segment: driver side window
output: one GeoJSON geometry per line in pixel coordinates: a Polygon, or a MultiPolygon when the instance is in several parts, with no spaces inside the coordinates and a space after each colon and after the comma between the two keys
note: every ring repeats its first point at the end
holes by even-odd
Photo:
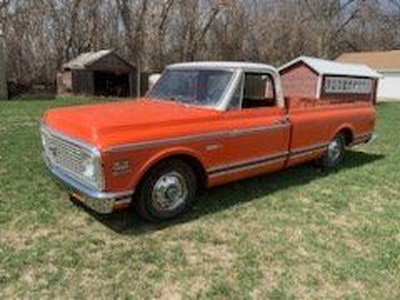
{"type": "Polygon", "coordinates": [[[275,87],[274,80],[271,74],[265,73],[246,73],[244,77],[244,87],[242,97],[242,109],[250,109],[268,107],[274,107],[277,105],[275,87]]]}

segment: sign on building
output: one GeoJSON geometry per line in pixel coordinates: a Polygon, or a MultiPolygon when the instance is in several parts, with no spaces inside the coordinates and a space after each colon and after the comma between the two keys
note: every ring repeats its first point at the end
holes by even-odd
{"type": "Polygon", "coordinates": [[[324,90],[325,94],[367,94],[365,95],[371,94],[373,87],[372,80],[370,79],[351,78],[345,77],[331,77],[327,76],[329,77],[325,77],[325,81],[324,90]]]}

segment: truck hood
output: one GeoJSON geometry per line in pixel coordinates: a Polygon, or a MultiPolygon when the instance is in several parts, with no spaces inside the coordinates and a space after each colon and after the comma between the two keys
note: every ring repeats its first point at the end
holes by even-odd
{"type": "Polygon", "coordinates": [[[53,109],[46,112],[43,118],[42,122],[49,127],[70,137],[79,139],[102,148],[121,144],[122,143],[131,143],[185,134],[190,128],[193,133],[193,126],[199,123],[209,122],[220,115],[222,113],[215,110],[184,105],[172,102],[147,99],[140,99],[135,101],[129,101],[112,103],[77,106],[53,109]]]}

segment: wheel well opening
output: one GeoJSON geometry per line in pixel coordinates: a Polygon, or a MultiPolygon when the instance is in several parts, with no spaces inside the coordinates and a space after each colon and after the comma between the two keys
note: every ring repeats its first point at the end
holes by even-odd
{"type": "Polygon", "coordinates": [[[187,155],[179,155],[171,157],[166,159],[177,159],[182,161],[189,165],[193,170],[196,177],[198,186],[198,190],[203,190],[206,188],[207,182],[207,177],[205,168],[199,160],[191,156],[187,155]]]}
{"type": "MultiPolygon", "coordinates": [[[[179,160],[185,163],[192,168],[197,181],[197,187],[199,191],[201,191],[205,189],[207,185],[207,178],[206,171],[201,162],[196,158],[189,155],[173,155],[175,156],[170,156],[166,158],[165,158],[158,162],[149,169],[148,172],[156,166],[170,160],[179,160]]],[[[146,175],[142,177],[144,178],[146,175]]]]}
{"type": "Polygon", "coordinates": [[[344,128],[346,129],[343,129],[339,132],[344,135],[346,146],[348,146],[352,144],[354,138],[353,133],[349,128],[344,128]]]}

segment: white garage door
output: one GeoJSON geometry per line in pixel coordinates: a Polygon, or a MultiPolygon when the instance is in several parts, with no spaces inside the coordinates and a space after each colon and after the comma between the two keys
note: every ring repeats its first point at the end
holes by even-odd
{"type": "Polygon", "coordinates": [[[378,89],[378,98],[383,99],[396,99],[400,100],[400,73],[384,73],[380,73],[385,77],[380,80],[380,81],[378,89]]]}

